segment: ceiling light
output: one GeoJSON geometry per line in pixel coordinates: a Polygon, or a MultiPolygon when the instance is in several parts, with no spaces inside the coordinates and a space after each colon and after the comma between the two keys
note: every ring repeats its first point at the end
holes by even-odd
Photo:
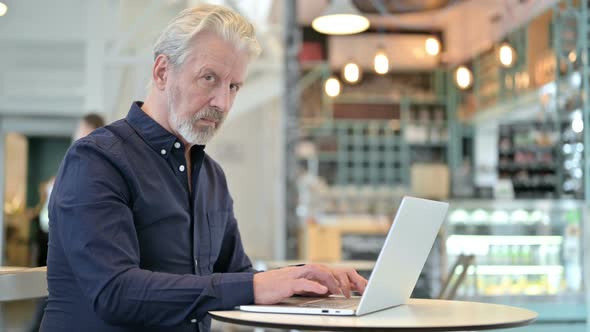
{"type": "Polygon", "coordinates": [[[572,130],[576,133],[580,133],[583,131],[584,127],[584,125],[581,114],[582,113],[575,113],[573,114],[573,118],[571,126],[572,130]]]}
{"type": "Polygon", "coordinates": [[[515,60],[516,54],[515,50],[507,43],[503,43],[500,47],[499,52],[499,59],[501,64],[505,67],[510,67],[514,64],[515,60]]]}
{"type": "Polygon", "coordinates": [[[574,72],[570,77],[570,84],[575,88],[580,88],[582,83],[582,78],[580,73],[578,72],[574,72]]]}
{"type": "Polygon", "coordinates": [[[343,35],[359,33],[368,29],[370,24],[368,19],[362,15],[358,9],[351,4],[350,0],[333,0],[321,16],[316,17],[312,22],[312,27],[317,31],[325,34],[336,35],[343,35]]]}
{"type": "Polygon", "coordinates": [[[0,16],[4,16],[6,14],[8,9],[7,5],[1,2],[0,3],[0,16]]]}
{"type": "Polygon", "coordinates": [[[385,74],[388,72],[389,68],[389,61],[387,56],[383,48],[379,48],[379,49],[375,55],[374,60],[374,69],[377,74],[385,74]]]}
{"type": "Polygon", "coordinates": [[[473,77],[471,72],[468,68],[464,66],[461,66],[456,70],[455,75],[456,82],[458,87],[462,89],[466,89],[470,87],[472,85],[473,81],[473,77]]]}
{"type": "Polygon", "coordinates": [[[569,60],[573,63],[577,60],[577,55],[575,51],[570,51],[570,53],[568,55],[569,60]]]}
{"type": "Polygon", "coordinates": [[[343,79],[349,83],[357,83],[360,79],[361,74],[359,66],[355,63],[353,62],[349,62],[344,66],[343,71],[343,79]]]}
{"type": "Polygon", "coordinates": [[[584,127],[583,120],[581,119],[574,119],[572,122],[572,130],[576,133],[580,133],[583,131],[584,127]]]}
{"type": "Polygon", "coordinates": [[[440,52],[440,43],[438,39],[433,37],[430,37],[426,39],[425,43],[425,47],[426,53],[432,56],[437,56],[440,52]]]}
{"type": "Polygon", "coordinates": [[[335,97],[339,95],[341,90],[341,86],[340,82],[337,78],[333,77],[332,77],[325,81],[324,88],[326,94],[331,97],[335,97]]]}

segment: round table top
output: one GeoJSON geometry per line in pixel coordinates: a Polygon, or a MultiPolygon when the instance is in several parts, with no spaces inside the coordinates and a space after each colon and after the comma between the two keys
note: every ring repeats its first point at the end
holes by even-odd
{"type": "Polygon", "coordinates": [[[20,300],[34,298],[46,297],[48,293],[47,288],[46,271],[46,267],[29,268],[25,267],[0,267],[0,302],[20,300]]]}
{"type": "Polygon", "coordinates": [[[339,331],[366,330],[381,330],[398,331],[403,330],[422,331],[436,331],[481,330],[513,327],[531,324],[537,317],[537,313],[529,310],[511,306],[473,302],[419,299],[410,299],[408,304],[394,307],[362,316],[335,316],[258,313],[239,311],[210,311],[212,318],[223,322],[262,327],[305,330],[309,329],[339,331]]]}
{"type": "Polygon", "coordinates": [[[1,274],[8,273],[13,273],[21,271],[28,269],[28,267],[14,266],[0,266],[0,272],[1,274]]]}

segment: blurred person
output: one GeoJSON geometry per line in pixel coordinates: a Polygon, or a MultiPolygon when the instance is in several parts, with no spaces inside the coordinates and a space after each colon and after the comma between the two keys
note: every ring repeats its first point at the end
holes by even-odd
{"type": "MultiPolygon", "coordinates": [[[[47,262],[49,222],[49,199],[54,185],[55,177],[52,177],[40,185],[40,200],[36,215],[31,222],[31,239],[34,256],[32,260],[35,266],[46,266],[47,262]]],[[[86,136],[95,130],[105,125],[103,117],[95,113],[90,113],[81,118],[73,133],[72,137],[74,141],[86,136]]],[[[46,298],[42,298],[37,301],[39,301],[30,324],[29,331],[34,332],[39,331],[40,326],[46,304],[46,298]]]]}
{"type": "Polygon", "coordinates": [[[46,181],[42,182],[39,186],[39,202],[32,212],[34,216],[31,221],[30,233],[31,232],[30,238],[32,257],[31,261],[33,266],[45,266],[47,257],[48,233],[48,209],[47,209],[49,197],[54,183],[55,177],[51,177],[46,181]]]}
{"type": "Polygon", "coordinates": [[[74,133],[73,138],[75,140],[85,137],[93,131],[105,125],[105,122],[102,116],[96,113],[89,113],[82,118],[78,123],[77,127],[74,133]]]}
{"type": "Polygon", "coordinates": [[[348,297],[352,289],[363,293],[367,281],[352,269],[311,264],[261,272],[255,271],[243,248],[225,176],[220,166],[204,152],[205,146],[222,125],[245,78],[248,64],[260,53],[253,26],[240,15],[223,6],[200,5],[181,12],[163,31],[155,45],[150,87],[144,102],[133,102],[127,116],[75,142],[66,155],[58,173],[50,202],[50,230],[47,279],[49,295],[41,332],[66,331],[210,331],[209,310],[231,309],[238,305],[276,303],[295,294],[343,294],[348,297]]]}
{"type": "MultiPolygon", "coordinates": [[[[37,231],[37,250],[38,254],[35,260],[37,266],[46,266],[49,225],[49,214],[48,210],[49,202],[49,198],[51,194],[55,179],[55,177],[51,177],[45,182],[40,185],[40,201],[37,216],[33,218],[33,222],[37,231]]],[[[104,118],[100,115],[95,113],[89,113],[82,118],[78,123],[72,135],[74,141],[86,136],[95,130],[105,125],[104,118]]]]}

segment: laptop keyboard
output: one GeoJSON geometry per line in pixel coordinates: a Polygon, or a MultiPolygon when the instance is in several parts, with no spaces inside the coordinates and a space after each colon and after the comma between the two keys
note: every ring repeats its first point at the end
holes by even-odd
{"type": "Polygon", "coordinates": [[[355,307],[359,305],[360,299],[359,297],[348,298],[340,297],[328,297],[328,298],[317,300],[311,301],[297,305],[301,307],[314,308],[324,308],[341,309],[355,307]]]}

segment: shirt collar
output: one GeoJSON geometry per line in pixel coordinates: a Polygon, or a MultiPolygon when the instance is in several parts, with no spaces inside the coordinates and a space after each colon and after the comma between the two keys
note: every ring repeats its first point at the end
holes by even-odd
{"type": "MultiPolygon", "coordinates": [[[[165,158],[168,158],[172,149],[177,149],[181,148],[184,152],[184,144],[174,135],[161,126],[141,109],[143,102],[137,101],[132,103],[131,107],[127,116],[126,120],[130,125],[146,143],[160,155],[165,158]]],[[[205,145],[201,145],[195,146],[190,150],[198,150],[203,151],[205,145]]]]}

